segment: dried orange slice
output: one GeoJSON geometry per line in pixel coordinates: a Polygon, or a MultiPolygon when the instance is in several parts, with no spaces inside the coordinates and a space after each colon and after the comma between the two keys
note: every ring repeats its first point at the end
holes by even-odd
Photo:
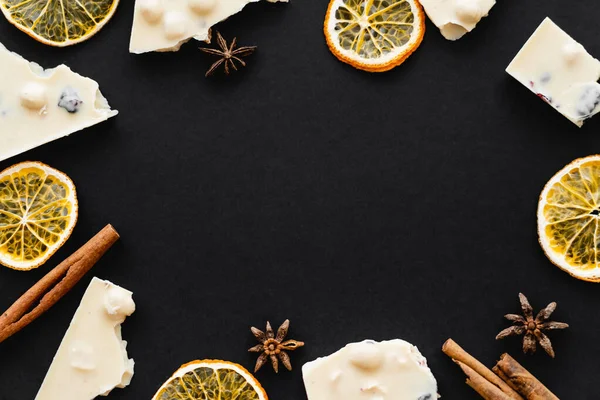
{"type": "Polygon", "coordinates": [[[209,400],[233,399],[246,400],[268,400],[266,393],[258,381],[244,368],[237,364],[226,361],[216,360],[197,360],[181,366],[173,375],[158,391],[151,400],[194,400],[198,399],[209,400]]]}
{"type": "Polygon", "coordinates": [[[547,183],[540,197],[537,215],[539,239],[542,247],[548,258],[556,265],[578,279],[596,282],[600,282],[600,155],[596,155],[575,160],[560,171],[547,183]]]}
{"type": "Polygon", "coordinates": [[[421,44],[425,30],[425,17],[421,4],[416,0],[331,0],[328,9],[324,25],[324,31],[329,49],[338,59],[359,69],[371,72],[385,72],[403,63],[421,44]]]}
{"type": "Polygon", "coordinates": [[[69,237],[76,223],[78,215],[78,207],[75,186],[67,175],[44,164],[36,162],[23,162],[0,172],[0,264],[19,270],[29,270],[45,263],[64,243],[69,237]]]}
{"type": "Polygon", "coordinates": [[[79,43],[88,39],[98,32],[112,17],[120,0],[0,0],[0,7],[8,21],[33,38],[44,44],[59,47],[63,47],[79,43]]]}

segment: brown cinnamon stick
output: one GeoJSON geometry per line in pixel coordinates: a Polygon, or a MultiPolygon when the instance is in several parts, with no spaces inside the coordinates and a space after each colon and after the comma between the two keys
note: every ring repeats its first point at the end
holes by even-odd
{"type": "Polygon", "coordinates": [[[473,370],[487,381],[494,385],[510,399],[520,400],[524,400],[522,396],[518,393],[499,377],[484,365],[464,350],[455,342],[452,339],[448,339],[444,344],[442,348],[443,352],[454,360],[459,362],[467,366],[473,370]]]}
{"type": "Polygon", "coordinates": [[[527,400],[560,400],[537,379],[508,354],[503,354],[493,370],[520,393],[524,395],[527,400]]]}
{"type": "Polygon", "coordinates": [[[495,366],[492,369],[493,372],[497,375],[513,389],[518,392],[518,388],[514,385],[502,371],[495,366]]]}
{"type": "Polygon", "coordinates": [[[36,319],[58,302],[96,263],[119,238],[118,232],[109,224],[78,250],[52,270],[23,295],[7,310],[0,317],[0,343],[19,331],[36,319]],[[32,309],[34,305],[39,299],[39,304],[32,309]]]}
{"type": "Polygon", "coordinates": [[[512,400],[512,398],[506,394],[496,386],[487,380],[467,365],[459,361],[455,361],[461,368],[467,377],[466,383],[486,400],[512,400]]]}

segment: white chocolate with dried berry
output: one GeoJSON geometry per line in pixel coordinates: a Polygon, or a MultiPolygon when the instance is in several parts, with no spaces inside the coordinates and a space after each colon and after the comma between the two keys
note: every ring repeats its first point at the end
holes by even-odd
{"type": "Polygon", "coordinates": [[[304,365],[302,369],[308,400],[437,400],[437,383],[427,364],[426,360],[414,345],[402,340],[396,339],[388,341],[378,342],[367,340],[362,342],[349,344],[332,355],[315,360],[304,365]]]}
{"type": "Polygon", "coordinates": [[[84,295],[49,369],[35,400],[91,400],[101,395],[105,396],[115,388],[123,388],[130,384],[134,371],[134,361],[128,358],[126,348],[127,342],[123,341],[121,335],[121,323],[136,310],[131,292],[108,281],[93,278],[84,295]]]}
{"type": "Polygon", "coordinates": [[[589,54],[581,44],[577,42],[547,17],[537,29],[512,61],[505,71],[553,107],[564,116],[581,128],[584,121],[600,111],[600,86],[597,82],[600,77],[600,62],[589,54]]]}
{"type": "MultiPolygon", "coordinates": [[[[160,52],[169,51],[178,51],[182,44],[193,38],[200,41],[207,41],[210,37],[209,31],[212,26],[241,11],[247,4],[259,1],[260,0],[136,0],[130,43],[130,53],[138,54],[156,51],[160,52]]],[[[273,3],[280,1],[285,3],[289,0],[266,0],[273,3]]]]}
{"type": "Polygon", "coordinates": [[[101,94],[97,83],[72,71],[64,64],[52,69],[45,70],[37,64],[26,60],[18,54],[8,51],[0,42],[0,161],[101,122],[117,114],[117,110],[111,110],[106,100],[101,94]]]}
{"type": "Polygon", "coordinates": [[[444,37],[449,40],[458,40],[467,33],[473,30],[483,17],[487,17],[490,11],[497,1],[493,0],[421,0],[420,2],[431,21],[437,26],[444,37]]]}

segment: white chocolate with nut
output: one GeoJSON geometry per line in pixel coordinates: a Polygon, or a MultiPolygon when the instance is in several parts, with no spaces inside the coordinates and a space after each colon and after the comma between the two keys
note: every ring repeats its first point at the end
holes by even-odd
{"type": "MultiPolygon", "coordinates": [[[[214,25],[241,11],[247,4],[259,1],[260,0],[136,0],[130,43],[130,52],[137,54],[156,51],[178,51],[182,44],[193,38],[200,41],[208,41],[210,28],[214,25]]],[[[278,2],[285,2],[289,0],[266,0],[273,3],[278,2]]]]}
{"type": "Polygon", "coordinates": [[[159,22],[162,18],[164,14],[164,9],[163,0],[139,0],[138,7],[138,11],[142,18],[149,24],[155,24],[159,22]]]}
{"type": "Polygon", "coordinates": [[[188,0],[188,4],[191,9],[195,12],[204,15],[209,14],[217,5],[217,0],[188,0]]]}
{"type": "Polygon", "coordinates": [[[304,381],[308,400],[437,400],[437,383],[425,360],[416,347],[405,341],[397,339],[388,341],[378,342],[368,340],[358,343],[351,343],[332,355],[307,363],[302,368],[304,381]]]}
{"type": "Polygon", "coordinates": [[[106,100],[101,94],[97,83],[72,71],[64,64],[52,69],[45,70],[37,64],[26,60],[18,54],[8,51],[0,42],[0,161],[101,122],[117,114],[117,110],[111,110],[106,100]]]}
{"type": "Polygon", "coordinates": [[[41,110],[48,105],[47,93],[47,89],[45,85],[41,83],[32,81],[24,85],[22,89],[20,94],[21,104],[25,107],[34,110],[41,110]]]}
{"type": "Polygon", "coordinates": [[[424,9],[431,21],[437,26],[444,37],[449,40],[458,40],[467,33],[473,30],[482,18],[486,17],[496,2],[495,0],[421,0],[424,9]]]}
{"type": "Polygon", "coordinates": [[[99,396],[106,395],[114,388],[123,388],[129,385],[133,375],[134,361],[128,358],[126,347],[127,343],[121,338],[121,323],[136,310],[131,292],[108,281],[93,278],[85,293],[57,352],[35,400],[91,400],[99,396]]]}
{"type": "Polygon", "coordinates": [[[164,15],[163,26],[164,34],[166,38],[171,40],[180,39],[186,36],[190,22],[185,13],[177,11],[169,11],[164,15]]]}

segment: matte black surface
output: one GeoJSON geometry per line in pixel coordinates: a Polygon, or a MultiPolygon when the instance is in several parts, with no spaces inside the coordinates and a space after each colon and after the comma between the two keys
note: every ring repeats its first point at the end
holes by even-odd
{"type": "Polygon", "coordinates": [[[134,56],[127,52],[134,2],[124,0],[113,20],[91,41],[64,50],[43,46],[1,20],[0,39],[8,48],[49,68],[64,61],[76,72],[95,79],[119,115],[108,122],[0,163],[2,169],[22,160],[41,160],[69,174],[77,184],[81,218],[70,240],[45,266],[29,273],[0,269],[1,307],[6,308],[25,290],[110,221],[123,238],[71,293],[35,323],[0,346],[0,399],[33,399],[92,274],[133,290],[138,309],[122,328],[137,370],[130,388],[114,391],[108,399],[148,399],[180,364],[199,358],[217,358],[236,361],[251,369],[256,358],[245,350],[256,343],[247,328],[292,319],[290,337],[308,342],[306,347],[291,354],[295,370],[276,375],[266,368],[257,374],[273,400],[306,400],[301,375],[301,364],[358,340],[402,338],[416,344],[428,359],[445,400],[478,398],[464,383],[464,376],[439,349],[450,336],[490,367],[502,352],[508,351],[564,399],[598,399],[600,286],[571,279],[548,261],[537,243],[535,214],[539,192],[550,177],[572,159],[600,152],[599,117],[578,129],[505,73],[505,67],[546,15],[600,57],[598,0],[561,1],[557,0],[500,1],[474,32],[455,43],[446,41],[429,21],[423,46],[401,67],[382,75],[363,73],[337,61],[327,50],[321,29],[327,5],[325,0],[294,0],[289,4],[254,4],[218,27],[227,39],[238,36],[241,44],[260,46],[245,72],[227,79],[205,79],[202,74],[214,59],[198,51],[194,41],[177,53],[134,56]],[[571,324],[571,330],[551,334],[558,358],[521,355],[519,338],[495,342],[496,333],[507,326],[501,315],[519,310],[517,292],[526,292],[536,309],[557,300],[556,319],[571,324]]]}

